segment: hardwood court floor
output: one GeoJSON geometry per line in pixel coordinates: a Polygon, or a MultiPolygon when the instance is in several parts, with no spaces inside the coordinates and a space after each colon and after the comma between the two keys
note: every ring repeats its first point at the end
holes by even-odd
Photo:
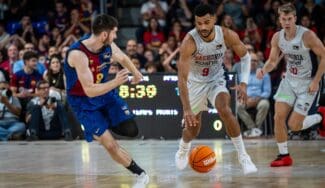
{"type": "MultiPolygon", "coordinates": [[[[142,166],[150,175],[150,184],[146,187],[153,188],[159,187],[174,188],[215,188],[240,187],[251,188],[300,187],[304,188],[325,187],[325,140],[309,141],[289,141],[289,149],[294,159],[294,167],[269,168],[269,162],[274,159],[277,153],[277,148],[274,140],[257,139],[255,140],[245,140],[246,147],[253,160],[259,169],[258,173],[244,176],[238,163],[236,153],[232,144],[229,140],[196,140],[193,145],[205,144],[213,148],[217,154],[218,163],[212,171],[206,174],[200,174],[193,171],[188,167],[183,171],[176,170],[174,163],[174,155],[179,141],[138,140],[118,142],[131,153],[136,162],[142,166]]],[[[89,144],[84,141],[67,142],[63,141],[40,141],[36,142],[0,142],[0,188],[48,188],[52,187],[61,188],[79,187],[84,188],[127,188],[132,187],[133,177],[126,169],[114,163],[100,145],[94,142],[89,144]]]]}

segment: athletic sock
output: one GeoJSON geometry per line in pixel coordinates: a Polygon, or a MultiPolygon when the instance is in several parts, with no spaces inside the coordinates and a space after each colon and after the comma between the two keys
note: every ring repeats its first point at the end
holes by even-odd
{"type": "Polygon", "coordinates": [[[126,168],[133,173],[139,175],[143,172],[146,172],[141,168],[132,160],[129,166],[127,167],[126,168]]]}
{"type": "Polygon", "coordinates": [[[238,153],[238,155],[240,155],[247,154],[244,144],[241,133],[238,137],[231,137],[232,143],[233,141],[234,146],[236,149],[238,153]]]}
{"type": "Polygon", "coordinates": [[[184,142],[183,138],[181,138],[179,144],[179,149],[183,151],[185,150],[189,150],[191,146],[191,143],[190,142],[186,143],[184,142]]]}
{"type": "Polygon", "coordinates": [[[281,143],[277,143],[280,155],[284,155],[289,154],[288,149],[287,142],[283,142],[281,143]]]}

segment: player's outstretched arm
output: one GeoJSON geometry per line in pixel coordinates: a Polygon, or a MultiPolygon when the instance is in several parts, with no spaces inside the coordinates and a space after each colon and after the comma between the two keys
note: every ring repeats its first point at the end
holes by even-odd
{"type": "MultiPolygon", "coordinates": [[[[318,86],[321,79],[325,72],[325,48],[321,41],[320,40],[316,35],[315,33],[311,31],[308,31],[304,33],[303,38],[304,43],[306,47],[311,49],[320,59],[317,71],[313,79],[314,84],[318,86]]],[[[312,92],[316,92],[318,89],[315,88],[314,91],[310,91],[312,92]]]]}
{"type": "Polygon", "coordinates": [[[183,116],[185,122],[185,126],[196,126],[197,122],[191,108],[189,100],[189,93],[187,85],[188,78],[190,67],[190,61],[191,63],[193,53],[196,51],[196,47],[193,38],[188,34],[187,34],[182,43],[180,47],[180,58],[177,64],[178,70],[178,85],[180,94],[180,98],[182,103],[184,115],[183,116]]]}
{"type": "Polygon", "coordinates": [[[264,75],[265,74],[272,71],[278,64],[280,62],[281,58],[280,56],[279,58],[280,53],[280,49],[278,46],[279,36],[279,32],[278,32],[274,34],[271,41],[271,49],[269,58],[266,62],[262,69],[261,68],[257,69],[257,71],[256,75],[258,79],[262,79],[264,75]]]}
{"type": "Polygon", "coordinates": [[[90,69],[89,70],[88,60],[87,56],[82,52],[77,50],[74,50],[69,53],[68,58],[68,62],[70,66],[75,68],[80,82],[86,95],[89,97],[94,97],[102,95],[112,90],[118,86],[128,81],[128,71],[125,69],[117,73],[116,78],[111,81],[104,83],[94,83],[94,81],[92,73],[90,69]]]}
{"type": "Polygon", "coordinates": [[[111,44],[112,50],[112,58],[118,62],[125,68],[129,70],[133,75],[132,84],[136,84],[141,81],[142,77],[143,77],[141,73],[139,72],[130,59],[114,42],[111,44]]]}

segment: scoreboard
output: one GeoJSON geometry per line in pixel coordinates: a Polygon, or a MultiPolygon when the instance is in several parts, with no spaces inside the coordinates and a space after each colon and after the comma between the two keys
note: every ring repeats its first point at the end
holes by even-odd
{"type": "MultiPolygon", "coordinates": [[[[158,139],[176,139],[180,138],[182,129],[181,127],[182,113],[182,107],[179,95],[179,90],[177,84],[178,78],[176,74],[146,74],[140,83],[136,85],[132,85],[128,83],[122,85],[117,89],[120,97],[124,99],[128,104],[131,110],[136,117],[136,121],[139,128],[139,137],[158,139]]],[[[202,125],[201,132],[198,138],[225,138],[225,131],[224,124],[219,118],[217,110],[215,109],[209,104],[209,111],[202,113],[202,125]]],[[[229,73],[226,77],[228,88],[236,84],[236,75],[233,73],[229,73]]],[[[232,100],[231,103],[231,107],[234,113],[236,105],[236,92],[230,91],[232,100]]]]}

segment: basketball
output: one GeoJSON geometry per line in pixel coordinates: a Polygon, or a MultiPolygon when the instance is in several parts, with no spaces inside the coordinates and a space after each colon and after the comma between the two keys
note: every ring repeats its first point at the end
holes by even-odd
{"type": "Polygon", "coordinates": [[[189,159],[189,163],[192,169],[197,172],[202,173],[206,173],[210,171],[215,166],[216,162],[216,156],[213,150],[209,147],[205,145],[201,145],[192,149],[190,155],[189,159]]]}

